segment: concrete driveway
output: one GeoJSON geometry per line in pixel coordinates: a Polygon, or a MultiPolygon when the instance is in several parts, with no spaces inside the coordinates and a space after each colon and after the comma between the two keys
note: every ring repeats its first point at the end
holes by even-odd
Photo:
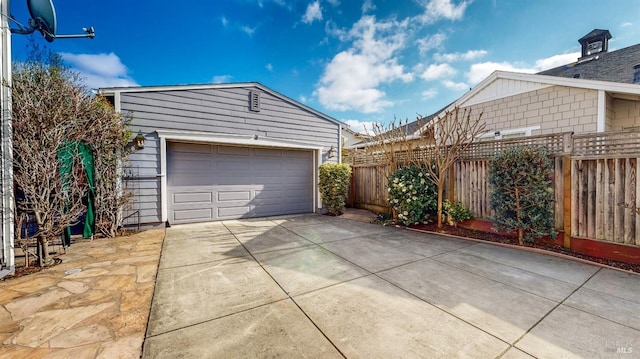
{"type": "Polygon", "coordinates": [[[640,357],[640,276],[542,254],[319,215],[298,216],[175,226],[167,230],[143,352],[144,358],[453,358],[457,357],[474,358],[627,358],[640,357]]]}

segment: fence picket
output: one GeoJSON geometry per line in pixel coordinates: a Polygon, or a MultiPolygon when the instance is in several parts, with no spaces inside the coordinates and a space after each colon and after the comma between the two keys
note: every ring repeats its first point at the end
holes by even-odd
{"type": "MultiPolygon", "coordinates": [[[[474,143],[453,166],[445,186],[446,198],[452,198],[474,212],[475,218],[488,219],[494,214],[490,207],[490,196],[491,188],[488,182],[488,168],[491,158],[502,149],[525,145],[545,146],[554,158],[555,167],[553,179],[555,228],[559,230],[570,229],[571,235],[613,242],[640,245],[640,214],[637,209],[640,205],[640,180],[637,175],[640,162],[640,131],[620,131],[603,133],[575,135],[568,133],[474,143]],[[564,166],[566,166],[570,180],[565,182],[564,166]],[[569,197],[565,197],[565,186],[570,189],[569,197]]],[[[390,170],[390,166],[383,164],[385,156],[378,154],[374,156],[358,151],[349,154],[348,159],[353,168],[353,203],[355,207],[367,208],[382,212],[389,212],[385,172],[390,170]]],[[[431,154],[432,149],[421,148],[409,153],[396,153],[396,159],[425,158],[431,154]]]]}

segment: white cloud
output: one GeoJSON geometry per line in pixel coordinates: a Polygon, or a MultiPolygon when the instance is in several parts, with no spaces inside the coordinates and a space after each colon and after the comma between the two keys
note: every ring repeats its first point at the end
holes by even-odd
{"type": "Polygon", "coordinates": [[[246,33],[247,35],[251,36],[255,33],[256,29],[257,28],[252,28],[246,25],[240,27],[241,31],[246,33]]]}
{"type": "Polygon", "coordinates": [[[75,54],[62,52],[60,55],[64,62],[68,63],[72,69],[78,72],[85,80],[86,85],[91,88],[137,86],[138,84],[128,74],[128,69],[121,61],[117,55],[113,53],[105,54],[75,54]]]}
{"type": "Polygon", "coordinates": [[[621,24],[620,27],[624,28],[627,27],[631,27],[633,24],[630,22],[625,22],[621,24]]]}
{"type": "Polygon", "coordinates": [[[362,8],[362,12],[363,14],[367,13],[376,9],[376,7],[373,3],[372,0],[365,0],[363,3],[362,8]]]}
{"type": "Polygon", "coordinates": [[[307,103],[308,99],[306,96],[302,95],[299,96],[299,101],[302,103],[307,103]]]}
{"type": "Polygon", "coordinates": [[[221,19],[221,22],[223,27],[227,27],[229,22],[227,18],[224,15],[221,19]]]}
{"type": "Polygon", "coordinates": [[[305,13],[302,18],[302,22],[309,24],[313,23],[316,20],[322,20],[322,10],[320,6],[319,0],[314,1],[316,2],[311,3],[308,5],[305,13]]]}
{"type": "Polygon", "coordinates": [[[438,93],[438,91],[434,88],[429,88],[431,89],[424,90],[421,94],[423,100],[427,100],[435,97],[438,93]]]}
{"type": "Polygon", "coordinates": [[[457,5],[452,2],[452,0],[429,0],[425,5],[425,12],[417,18],[424,23],[433,23],[441,19],[456,20],[461,19],[469,3],[468,1],[462,1],[457,5]]]}
{"type": "Polygon", "coordinates": [[[421,55],[433,49],[437,49],[441,47],[443,42],[446,40],[447,36],[442,33],[436,33],[436,34],[417,40],[419,51],[421,55]]]}
{"type": "Polygon", "coordinates": [[[343,31],[335,32],[343,41],[353,40],[352,47],[337,54],[326,66],[314,93],[318,98],[321,104],[329,109],[342,111],[354,110],[366,113],[380,112],[386,107],[390,106],[392,102],[386,99],[386,93],[379,88],[385,84],[400,80],[406,82],[413,81],[413,74],[405,72],[404,67],[398,63],[397,52],[405,46],[405,36],[404,29],[407,23],[400,23],[393,21],[379,22],[372,16],[364,16],[347,32],[343,31]]]}
{"type": "Polygon", "coordinates": [[[268,71],[272,72],[270,71],[273,71],[273,65],[270,63],[269,63],[265,65],[265,67],[268,71]]]}
{"type": "Polygon", "coordinates": [[[469,85],[465,83],[461,82],[456,82],[449,80],[445,80],[441,82],[444,86],[452,90],[459,91],[465,90],[469,89],[469,85]]]}
{"type": "Polygon", "coordinates": [[[514,72],[527,73],[533,73],[537,72],[535,68],[529,67],[518,67],[508,62],[486,62],[482,63],[473,64],[470,68],[469,72],[466,73],[466,77],[471,84],[475,84],[481,81],[487,77],[492,73],[497,70],[514,72]]]}
{"type": "Polygon", "coordinates": [[[369,121],[347,120],[343,120],[343,122],[347,124],[351,130],[359,133],[366,134],[367,134],[367,132],[371,133],[374,123],[375,122],[369,121]]]}
{"type": "Polygon", "coordinates": [[[488,52],[484,50],[469,50],[463,53],[456,53],[434,54],[434,60],[438,62],[447,62],[468,61],[472,61],[485,56],[488,52]]]}
{"type": "Polygon", "coordinates": [[[335,6],[339,6],[340,5],[340,1],[338,0],[327,0],[328,3],[335,7],[335,6]]]}
{"type": "Polygon", "coordinates": [[[471,65],[470,70],[465,74],[468,81],[472,84],[476,84],[483,80],[496,70],[513,72],[528,73],[534,73],[575,62],[580,55],[577,51],[573,53],[561,54],[537,60],[533,66],[526,66],[518,65],[508,62],[488,62],[478,63],[471,65]]]}
{"type": "Polygon", "coordinates": [[[553,68],[574,62],[581,56],[581,52],[570,53],[557,55],[542,59],[536,61],[535,65],[536,71],[541,71],[553,68]]]}
{"type": "Polygon", "coordinates": [[[227,83],[231,81],[232,77],[231,75],[217,75],[212,78],[212,83],[227,83]]]}
{"type": "Polygon", "coordinates": [[[419,76],[427,81],[432,81],[441,78],[445,77],[449,77],[454,75],[458,72],[454,68],[447,64],[442,64],[436,65],[432,64],[419,76]]]}

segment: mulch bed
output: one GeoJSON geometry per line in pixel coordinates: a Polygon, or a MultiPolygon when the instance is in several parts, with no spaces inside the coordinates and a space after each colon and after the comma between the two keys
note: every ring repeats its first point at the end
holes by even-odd
{"type": "MultiPolygon", "coordinates": [[[[426,231],[482,240],[492,242],[514,245],[518,245],[518,240],[514,237],[498,233],[491,233],[458,227],[455,227],[444,224],[442,228],[438,230],[436,222],[435,223],[419,224],[408,226],[411,228],[426,231]]],[[[533,243],[525,242],[525,247],[530,247],[554,252],[609,266],[640,273],[640,265],[601,258],[574,252],[563,247],[549,243],[541,242],[538,241],[533,243]]]]}

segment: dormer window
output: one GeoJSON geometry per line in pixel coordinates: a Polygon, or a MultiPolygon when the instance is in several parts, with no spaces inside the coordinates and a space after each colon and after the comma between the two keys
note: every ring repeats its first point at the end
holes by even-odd
{"type": "Polygon", "coordinates": [[[587,48],[587,55],[589,55],[597,53],[602,52],[603,46],[603,45],[602,41],[594,41],[596,42],[588,43],[587,48]]]}
{"type": "Polygon", "coordinates": [[[606,53],[608,50],[608,41],[612,36],[608,30],[595,29],[589,33],[578,40],[582,47],[581,59],[580,57],[577,61],[584,61],[591,60],[595,56],[602,53],[606,53]]]}

